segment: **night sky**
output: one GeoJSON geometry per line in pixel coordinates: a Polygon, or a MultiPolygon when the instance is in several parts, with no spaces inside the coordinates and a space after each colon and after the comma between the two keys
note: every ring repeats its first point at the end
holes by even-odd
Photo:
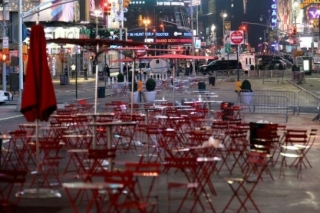
{"type": "MultiPolygon", "coordinates": [[[[271,8],[271,6],[272,0],[247,0],[247,9],[246,14],[244,14],[243,7],[243,0],[233,0],[234,4],[234,9],[230,8],[231,12],[232,18],[231,16],[232,28],[233,30],[237,30],[241,24],[242,21],[262,24],[266,24],[266,20],[260,21],[260,15],[264,15],[264,16],[268,17],[268,12],[271,8]]],[[[262,26],[252,25],[246,25],[248,33],[248,36],[249,42],[251,46],[256,48],[257,51],[257,46],[260,42],[259,38],[261,37],[263,40],[263,32],[266,28],[262,26]]]]}

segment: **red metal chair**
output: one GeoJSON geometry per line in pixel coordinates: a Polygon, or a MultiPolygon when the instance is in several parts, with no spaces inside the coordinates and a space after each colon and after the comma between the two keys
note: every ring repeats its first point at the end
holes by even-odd
{"type": "Polygon", "coordinates": [[[253,207],[255,211],[261,213],[252,196],[254,190],[261,179],[262,181],[262,175],[265,171],[269,172],[267,165],[268,165],[267,154],[265,153],[254,152],[250,152],[247,159],[247,166],[243,177],[237,178],[224,178],[227,182],[233,193],[230,199],[222,212],[225,212],[230,206],[235,198],[239,201],[240,205],[236,211],[237,212],[243,212],[240,210],[248,211],[249,209],[248,202],[251,201],[251,207],[253,207]]]}
{"type": "Polygon", "coordinates": [[[39,174],[36,174],[31,183],[31,188],[40,175],[42,176],[42,181],[40,185],[41,186],[45,185],[45,184],[50,187],[54,185],[58,185],[59,186],[61,185],[60,180],[60,173],[59,171],[60,161],[65,158],[59,154],[60,151],[62,147],[59,141],[57,141],[51,138],[39,138],[39,147],[41,158],[38,170],[39,174]],[[56,181],[56,183],[51,183],[50,180],[50,174],[51,176],[52,174],[56,181]]]}
{"type": "Polygon", "coordinates": [[[102,173],[108,170],[112,171],[113,169],[114,160],[116,156],[116,151],[115,147],[110,149],[89,149],[87,157],[83,162],[78,162],[82,164],[81,166],[83,171],[84,171],[84,181],[88,181],[92,182],[93,181],[93,177],[97,176],[101,176],[102,173]]]}
{"type": "Polygon", "coordinates": [[[0,170],[0,181],[1,185],[0,190],[0,212],[6,213],[10,213],[15,212],[20,200],[20,197],[18,197],[12,196],[13,189],[21,191],[23,190],[23,187],[26,180],[27,171],[11,170],[0,170]]]}
{"type": "Polygon", "coordinates": [[[9,132],[10,137],[9,141],[8,146],[7,148],[2,150],[3,158],[3,168],[5,169],[9,169],[9,167],[12,167],[12,169],[21,170],[29,170],[26,159],[25,160],[25,155],[28,151],[27,134],[27,132],[23,130],[17,130],[13,131],[9,132]]]}
{"type": "Polygon", "coordinates": [[[109,199],[108,203],[104,203],[108,206],[106,212],[109,213],[118,212],[122,212],[122,210],[130,211],[131,210],[135,210],[142,213],[152,212],[154,208],[155,204],[150,202],[145,201],[141,199],[135,189],[136,182],[134,177],[134,173],[130,171],[118,171],[112,172],[108,171],[103,174],[105,183],[117,184],[123,187],[115,189],[110,188],[107,190],[107,194],[110,199],[109,199]]]}
{"type": "Polygon", "coordinates": [[[204,185],[201,183],[201,179],[198,177],[202,174],[199,169],[199,165],[196,158],[186,158],[174,157],[165,158],[165,163],[163,164],[164,168],[167,173],[168,202],[168,213],[170,213],[173,200],[178,200],[178,207],[175,212],[183,211],[194,212],[197,204],[201,207],[202,211],[205,211],[205,205],[202,203],[201,198],[202,192],[206,198],[206,202],[209,206],[211,212],[215,212],[211,200],[208,196],[204,189],[204,185]],[[171,179],[172,174],[169,173],[173,171],[178,172],[183,175],[184,180],[179,179],[179,181],[171,179]],[[181,190],[186,189],[184,194],[181,198],[181,191],[179,198],[178,196],[174,199],[172,195],[173,191],[177,191],[178,189],[181,190]],[[187,202],[187,199],[191,199],[193,202],[187,202]]]}
{"type": "Polygon", "coordinates": [[[280,151],[281,158],[280,177],[286,178],[285,169],[289,167],[293,167],[297,168],[298,172],[297,173],[297,177],[298,179],[302,179],[302,168],[303,164],[306,167],[305,161],[309,162],[308,161],[305,154],[303,153],[305,152],[307,147],[308,147],[308,137],[307,130],[299,130],[287,129],[284,142],[281,146],[281,153],[280,151]],[[292,159],[292,162],[287,162],[291,160],[288,159],[292,159]]]}
{"type": "MultiPolygon", "coordinates": [[[[129,163],[125,163],[125,170],[133,172],[133,174],[136,180],[136,185],[135,183],[136,188],[138,191],[137,193],[140,199],[145,202],[152,203],[153,203],[159,207],[158,202],[159,204],[159,177],[161,173],[161,164],[159,163],[148,163],[140,162],[136,163],[132,162],[127,162],[129,163]],[[141,187],[142,183],[143,183],[144,187],[141,187]]],[[[152,212],[153,210],[149,211],[152,212]]]]}

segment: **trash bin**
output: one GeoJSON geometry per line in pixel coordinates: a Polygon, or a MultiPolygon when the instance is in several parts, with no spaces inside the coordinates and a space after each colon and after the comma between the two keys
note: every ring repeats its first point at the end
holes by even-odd
{"type": "Polygon", "coordinates": [[[185,68],[185,76],[189,76],[190,70],[190,68],[185,68]]]}
{"type": "Polygon", "coordinates": [[[220,109],[224,111],[223,112],[222,120],[230,120],[230,117],[234,116],[233,115],[233,111],[229,108],[231,107],[235,104],[231,102],[222,102],[220,105],[220,109]]]}
{"type": "Polygon", "coordinates": [[[98,88],[98,92],[97,90],[98,94],[98,98],[105,98],[105,87],[103,86],[99,87],[98,88]]]}
{"type": "Polygon", "coordinates": [[[209,85],[214,86],[215,84],[215,77],[210,76],[209,79],[209,85]]]}
{"type": "Polygon", "coordinates": [[[98,74],[99,81],[100,80],[104,80],[104,75],[103,71],[99,71],[98,74]]]}
{"type": "Polygon", "coordinates": [[[69,80],[67,76],[65,75],[60,75],[60,85],[68,85],[69,84],[69,80]]]}
{"type": "Polygon", "coordinates": [[[205,91],[206,89],[206,87],[205,82],[198,82],[198,90],[201,91],[205,91]]]}

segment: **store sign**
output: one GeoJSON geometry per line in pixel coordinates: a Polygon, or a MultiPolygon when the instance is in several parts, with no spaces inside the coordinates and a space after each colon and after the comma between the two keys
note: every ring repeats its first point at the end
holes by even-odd
{"type": "Polygon", "coordinates": [[[176,39],[172,38],[166,39],[158,39],[156,38],[154,42],[157,43],[192,43],[192,39],[176,39]]]}
{"type": "Polygon", "coordinates": [[[192,0],[192,4],[193,6],[197,6],[201,5],[201,0],[192,0]]]}
{"type": "Polygon", "coordinates": [[[274,28],[278,26],[278,18],[277,18],[278,16],[277,11],[278,13],[277,8],[277,0],[272,0],[271,9],[271,18],[270,23],[272,28],[274,28]]]}
{"type": "Polygon", "coordinates": [[[313,6],[311,6],[307,8],[307,12],[306,15],[307,13],[307,18],[308,20],[317,19],[319,18],[320,12],[319,7],[313,6]]]}
{"type": "Polygon", "coordinates": [[[185,2],[171,1],[170,2],[164,1],[157,1],[156,4],[156,6],[185,6],[184,3],[185,2]]]}
{"type": "Polygon", "coordinates": [[[305,0],[300,4],[300,8],[302,9],[306,7],[311,4],[320,4],[320,0],[305,0]]]}
{"type": "MultiPolygon", "coordinates": [[[[191,33],[187,32],[179,32],[179,36],[177,33],[178,32],[157,32],[156,35],[156,37],[167,37],[176,36],[191,37],[192,35],[191,33]]],[[[143,31],[139,31],[141,32],[128,32],[127,36],[130,37],[145,37],[145,32],[143,31]]],[[[151,32],[147,32],[147,36],[150,37],[154,36],[153,35],[153,33],[151,32]]]]}

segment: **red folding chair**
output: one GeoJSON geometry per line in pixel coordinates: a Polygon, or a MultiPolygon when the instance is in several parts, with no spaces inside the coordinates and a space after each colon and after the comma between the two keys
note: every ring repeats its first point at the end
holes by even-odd
{"type": "Polygon", "coordinates": [[[26,180],[27,171],[11,170],[0,170],[0,181],[1,185],[0,190],[0,212],[6,213],[10,213],[15,212],[20,200],[20,197],[12,196],[13,189],[17,189],[18,186],[18,190],[21,191],[23,190],[23,186],[26,180]]]}
{"type": "Polygon", "coordinates": [[[201,199],[202,194],[204,194],[206,198],[206,202],[209,206],[211,212],[215,212],[215,211],[210,198],[208,197],[208,193],[205,192],[204,186],[198,176],[202,174],[199,169],[199,165],[196,158],[170,157],[165,159],[164,168],[167,173],[168,202],[168,213],[170,213],[172,205],[173,200],[178,200],[178,203],[174,206],[179,205],[175,212],[183,211],[193,212],[197,206],[197,203],[201,207],[202,211],[205,211],[205,206],[201,199]],[[171,172],[180,172],[183,176],[184,180],[179,179],[179,181],[170,179],[172,176],[171,172]],[[176,195],[173,198],[173,191],[177,192],[178,188],[180,192],[183,188],[185,191],[184,195],[181,198],[181,191],[180,196],[176,195]],[[193,202],[187,202],[187,199],[191,199],[193,202]]]}
{"type": "MultiPolygon", "coordinates": [[[[133,172],[136,182],[135,186],[138,191],[137,193],[139,197],[142,201],[150,203],[154,203],[154,207],[157,205],[159,208],[159,177],[161,173],[161,164],[159,163],[148,163],[140,162],[136,163],[132,162],[127,162],[129,163],[125,163],[125,170],[133,172]]],[[[154,210],[152,209],[149,211],[151,212],[154,210]]]]}
{"type": "Polygon", "coordinates": [[[12,169],[21,170],[29,170],[27,163],[27,160],[25,159],[25,155],[28,151],[27,132],[23,130],[17,130],[13,131],[9,132],[10,137],[7,148],[2,150],[3,158],[3,168],[5,169],[9,169],[9,167],[12,167],[12,169]]]}
{"type": "Polygon", "coordinates": [[[36,174],[33,179],[30,187],[32,187],[35,182],[39,180],[39,175],[41,175],[42,179],[42,183],[36,183],[40,186],[44,186],[45,184],[50,187],[54,185],[58,185],[59,186],[61,185],[60,180],[60,174],[59,170],[60,162],[64,157],[60,155],[60,151],[62,147],[62,146],[59,141],[57,141],[51,138],[39,138],[39,147],[41,159],[40,161],[38,170],[39,174],[36,174]],[[56,182],[57,183],[51,183],[51,178],[50,174],[51,175],[55,178],[56,182]]]}
{"type": "Polygon", "coordinates": [[[115,148],[111,148],[109,149],[89,149],[87,157],[82,163],[81,167],[84,172],[84,181],[88,181],[92,182],[93,180],[92,178],[96,176],[100,176],[103,172],[108,170],[112,171],[113,169],[114,160],[116,156],[116,150],[115,148]]]}
{"type": "Polygon", "coordinates": [[[287,129],[284,142],[281,146],[281,150],[280,155],[281,157],[280,176],[284,178],[288,175],[285,174],[285,170],[289,167],[290,168],[294,167],[298,170],[297,175],[297,179],[302,179],[302,168],[303,164],[306,167],[305,163],[306,155],[304,155],[304,151],[306,151],[306,149],[308,142],[308,137],[307,130],[301,130],[287,129]]]}
{"type": "Polygon", "coordinates": [[[141,199],[135,189],[136,181],[134,177],[134,173],[130,171],[118,171],[112,172],[108,171],[103,174],[105,183],[118,184],[122,185],[123,187],[115,189],[109,188],[106,192],[109,199],[108,202],[104,202],[105,205],[107,205],[106,213],[121,212],[124,210],[128,211],[133,210],[143,213],[152,212],[155,204],[150,202],[145,201],[141,199]]]}
{"type": "Polygon", "coordinates": [[[234,200],[237,199],[240,205],[235,211],[238,212],[243,212],[240,210],[248,211],[249,207],[253,207],[255,211],[261,213],[252,196],[254,190],[261,179],[262,181],[262,174],[265,172],[269,173],[268,164],[268,160],[267,153],[259,152],[253,152],[248,153],[247,164],[246,169],[243,177],[237,178],[224,178],[227,182],[233,193],[230,199],[222,212],[224,212],[229,209],[234,200]],[[249,200],[251,202],[251,206],[248,205],[249,200]]]}

